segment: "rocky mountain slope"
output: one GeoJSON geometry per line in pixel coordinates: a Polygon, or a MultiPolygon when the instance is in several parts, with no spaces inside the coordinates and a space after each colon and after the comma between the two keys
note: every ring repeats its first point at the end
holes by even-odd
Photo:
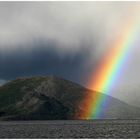
{"type": "MultiPolygon", "coordinates": [[[[39,77],[21,78],[17,79],[6,84],[0,87],[0,119],[3,120],[34,120],[57,119],[79,119],[81,114],[79,113],[86,111],[86,108],[83,106],[81,106],[81,103],[87,95],[96,94],[95,90],[94,92],[83,87],[70,81],[62,79],[57,77],[51,76],[47,76],[45,77],[39,77]]],[[[102,117],[104,118],[108,118],[112,119],[116,118],[119,119],[140,118],[140,109],[129,105],[121,101],[110,96],[105,95],[107,96],[106,101],[110,103],[102,113],[102,117]]]]}

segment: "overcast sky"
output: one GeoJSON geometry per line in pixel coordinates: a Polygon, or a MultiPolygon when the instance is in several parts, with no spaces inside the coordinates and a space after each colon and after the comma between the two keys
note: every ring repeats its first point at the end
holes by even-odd
{"type": "MultiPolygon", "coordinates": [[[[73,81],[83,85],[87,87],[90,78],[97,65],[101,60],[103,55],[110,45],[110,43],[118,37],[122,33],[122,29],[127,25],[130,20],[140,20],[140,2],[0,2],[0,84],[3,84],[5,81],[17,78],[22,76],[45,75],[53,74],[73,81]]],[[[138,39],[140,35],[138,32],[137,39],[129,56],[130,56],[123,71],[122,75],[114,87],[112,96],[114,96],[132,104],[140,106],[140,93],[139,95],[140,87],[140,80],[139,76],[140,68],[140,43],[138,39]]]]}

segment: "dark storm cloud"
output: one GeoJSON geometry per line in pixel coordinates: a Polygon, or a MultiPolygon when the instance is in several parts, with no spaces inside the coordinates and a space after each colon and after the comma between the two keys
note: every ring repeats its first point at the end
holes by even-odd
{"type": "Polygon", "coordinates": [[[29,52],[28,53],[25,51],[21,49],[16,51],[2,54],[0,54],[0,66],[2,66],[0,69],[0,75],[1,79],[7,79],[5,80],[14,79],[17,77],[25,76],[48,75],[52,74],[55,75],[80,83],[83,79],[86,80],[87,75],[90,71],[90,67],[86,66],[86,64],[88,61],[90,55],[90,51],[89,50],[84,48],[74,54],[69,53],[64,55],[62,58],[59,52],[54,49],[54,45],[53,43],[43,44],[39,43],[38,46],[36,42],[36,47],[29,52]]]}

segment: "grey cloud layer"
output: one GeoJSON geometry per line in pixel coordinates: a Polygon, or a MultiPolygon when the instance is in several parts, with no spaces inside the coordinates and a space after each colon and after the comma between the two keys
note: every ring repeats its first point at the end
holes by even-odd
{"type": "MultiPolygon", "coordinates": [[[[90,50],[94,45],[98,46],[99,50],[103,49],[106,44],[108,43],[108,39],[111,39],[117,32],[117,26],[122,23],[122,20],[126,20],[130,15],[127,10],[132,4],[128,4],[111,2],[105,3],[107,2],[27,2],[1,2],[0,7],[0,39],[1,49],[8,48],[12,48],[12,49],[20,44],[25,44],[31,42],[40,38],[47,40],[53,40],[57,42],[57,47],[62,48],[62,50],[66,49],[71,50],[72,46],[75,52],[83,42],[90,42],[90,50]]],[[[25,48],[28,49],[28,47],[25,48]]]]}

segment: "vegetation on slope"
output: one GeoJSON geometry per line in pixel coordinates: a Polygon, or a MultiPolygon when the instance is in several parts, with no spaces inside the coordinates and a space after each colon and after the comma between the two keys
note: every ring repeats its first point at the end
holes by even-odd
{"type": "MultiPolygon", "coordinates": [[[[4,120],[8,119],[12,120],[14,119],[19,120],[28,119],[26,120],[33,119],[41,120],[46,119],[78,119],[82,112],[86,111],[86,107],[85,106],[81,106],[81,101],[83,101],[87,95],[91,96],[91,94],[95,94],[96,93],[70,81],[62,79],[57,77],[51,76],[48,76],[44,77],[36,77],[20,78],[10,82],[0,87],[0,119],[4,119],[4,120]]],[[[139,109],[128,105],[116,99],[106,95],[107,96],[106,101],[110,103],[102,113],[102,117],[105,118],[136,118],[140,117],[140,113],[139,109]]]]}

